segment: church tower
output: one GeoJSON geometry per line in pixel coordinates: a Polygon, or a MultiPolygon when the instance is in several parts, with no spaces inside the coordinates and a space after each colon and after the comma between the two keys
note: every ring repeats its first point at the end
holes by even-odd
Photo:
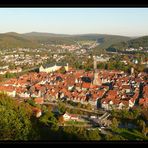
{"type": "Polygon", "coordinates": [[[100,85],[98,86],[102,85],[102,82],[99,76],[99,74],[97,68],[97,61],[95,56],[94,58],[94,74],[93,85],[100,85]]]}
{"type": "Polygon", "coordinates": [[[134,75],[134,69],[135,68],[131,67],[131,75],[134,75]]]}

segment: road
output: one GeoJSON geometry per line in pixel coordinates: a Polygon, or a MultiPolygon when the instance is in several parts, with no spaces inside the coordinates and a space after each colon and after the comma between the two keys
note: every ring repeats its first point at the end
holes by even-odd
{"type": "MultiPolygon", "coordinates": [[[[99,110],[95,111],[85,109],[72,106],[68,104],[65,104],[65,106],[71,109],[82,111],[88,112],[91,113],[98,115],[106,113],[105,112],[105,111],[100,110],[102,111],[99,110]]],[[[55,106],[59,105],[57,103],[47,102],[42,103],[46,105],[51,105],[55,106]]]]}

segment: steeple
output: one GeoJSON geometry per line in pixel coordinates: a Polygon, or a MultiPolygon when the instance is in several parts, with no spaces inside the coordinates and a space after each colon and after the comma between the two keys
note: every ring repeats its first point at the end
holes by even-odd
{"type": "Polygon", "coordinates": [[[135,68],[131,67],[131,75],[134,75],[134,69],[135,68]]]}
{"type": "Polygon", "coordinates": [[[97,68],[97,61],[95,56],[94,58],[94,76],[93,85],[102,85],[102,82],[99,76],[99,74],[97,68]]]}
{"type": "Polygon", "coordinates": [[[97,61],[95,55],[94,57],[94,70],[98,69],[97,68],[97,61]]]}

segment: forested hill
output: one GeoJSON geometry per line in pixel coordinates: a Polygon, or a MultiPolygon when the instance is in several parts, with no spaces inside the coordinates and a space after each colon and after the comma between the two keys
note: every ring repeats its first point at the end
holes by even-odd
{"type": "Polygon", "coordinates": [[[126,41],[111,45],[107,50],[107,51],[111,51],[116,50],[122,51],[128,48],[135,48],[144,47],[142,48],[148,47],[148,36],[144,36],[142,37],[138,37],[140,38],[133,39],[126,41]]]}
{"type": "Polygon", "coordinates": [[[75,41],[86,41],[87,43],[88,39],[90,41],[95,41],[99,43],[99,48],[103,48],[105,49],[112,45],[113,44],[123,41],[126,41],[130,39],[129,37],[119,36],[115,35],[97,34],[92,34],[74,35],[58,34],[48,33],[44,33],[34,32],[22,34],[20,34],[13,32],[8,32],[10,33],[6,33],[0,34],[0,48],[4,48],[27,47],[32,48],[41,47],[41,44],[68,44],[75,44],[75,41]]]}
{"type": "Polygon", "coordinates": [[[31,47],[36,48],[34,47],[39,47],[39,45],[37,41],[33,39],[29,39],[20,34],[19,34],[12,32],[10,33],[0,34],[0,48],[17,48],[17,47],[19,48],[24,47],[26,48],[31,47]]]}

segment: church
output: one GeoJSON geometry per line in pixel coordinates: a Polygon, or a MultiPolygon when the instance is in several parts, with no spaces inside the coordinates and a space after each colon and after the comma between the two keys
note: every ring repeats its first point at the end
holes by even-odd
{"type": "Polygon", "coordinates": [[[68,62],[66,65],[62,64],[50,64],[43,66],[41,65],[39,68],[39,72],[44,72],[49,73],[57,71],[62,67],[64,67],[67,72],[68,70],[68,66],[69,68],[68,62]]]}
{"type": "Polygon", "coordinates": [[[94,59],[94,74],[93,85],[96,85],[101,86],[102,84],[102,82],[99,75],[97,68],[97,61],[95,56],[94,59]]]}

